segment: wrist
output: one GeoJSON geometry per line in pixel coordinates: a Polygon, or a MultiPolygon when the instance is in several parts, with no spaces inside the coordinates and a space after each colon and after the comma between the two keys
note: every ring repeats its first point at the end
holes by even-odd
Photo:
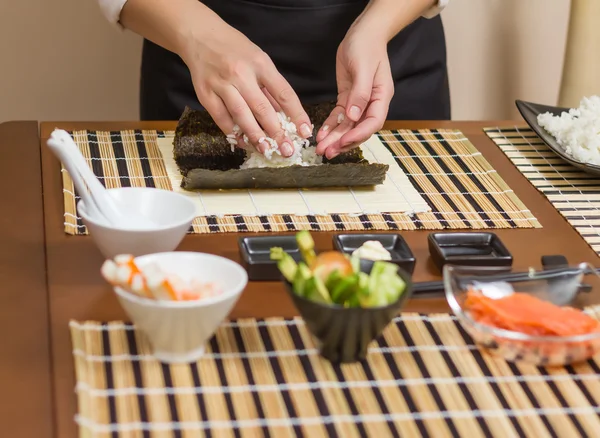
{"type": "Polygon", "coordinates": [[[364,11],[355,21],[352,27],[357,28],[362,35],[369,35],[379,40],[383,40],[387,43],[393,38],[403,29],[437,4],[439,0],[370,0],[364,11]]]}
{"type": "Polygon", "coordinates": [[[207,7],[200,2],[195,2],[193,13],[187,15],[182,21],[181,25],[177,27],[175,38],[175,46],[176,52],[186,64],[197,58],[199,54],[204,48],[209,47],[217,35],[222,35],[227,25],[220,17],[207,7]]]}
{"type": "Polygon", "coordinates": [[[356,38],[371,45],[376,46],[382,45],[386,46],[389,41],[393,36],[390,36],[391,31],[384,26],[378,25],[374,17],[367,14],[365,14],[358,17],[348,30],[346,34],[346,39],[356,38]]]}

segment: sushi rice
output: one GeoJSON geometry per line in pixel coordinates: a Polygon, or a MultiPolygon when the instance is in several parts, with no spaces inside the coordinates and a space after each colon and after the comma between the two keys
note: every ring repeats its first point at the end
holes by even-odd
{"type": "MultiPolygon", "coordinates": [[[[296,126],[286,114],[280,111],[278,115],[281,126],[291,141],[295,152],[289,157],[282,156],[277,143],[274,139],[267,137],[259,139],[259,142],[266,141],[270,146],[263,154],[255,150],[246,150],[246,159],[239,169],[273,167],[285,167],[294,165],[307,166],[319,165],[322,164],[322,156],[316,155],[316,147],[310,145],[309,140],[303,138],[298,135],[296,126]]],[[[248,137],[242,133],[238,125],[235,125],[232,134],[227,135],[228,142],[231,144],[233,149],[238,142],[237,138],[241,136],[244,142],[248,144],[248,137]]]]}
{"type": "Polygon", "coordinates": [[[555,116],[549,112],[537,115],[538,124],[554,137],[559,145],[564,149],[566,153],[578,161],[590,164],[600,165],[600,96],[590,96],[582,99],[578,108],[571,109],[567,112],[563,112],[560,116],[555,116]]]}

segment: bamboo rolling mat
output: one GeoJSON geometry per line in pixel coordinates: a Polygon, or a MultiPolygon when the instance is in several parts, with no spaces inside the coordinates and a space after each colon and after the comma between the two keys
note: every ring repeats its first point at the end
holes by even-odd
{"type": "Polygon", "coordinates": [[[578,232],[593,249],[600,255],[600,178],[588,174],[570,165],[554,153],[529,127],[515,126],[510,128],[484,128],[485,132],[500,148],[523,174],[553,205],[578,232]]]}
{"type": "MultiPolygon", "coordinates": [[[[395,319],[371,346],[367,360],[361,363],[334,366],[320,357],[301,319],[240,320],[223,323],[211,341],[206,355],[196,363],[181,365],[165,365],[153,360],[146,340],[131,325],[123,323],[70,322],[77,383],[78,413],[75,420],[79,426],[80,436],[109,437],[345,437],[525,437],[556,437],[597,436],[600,426],[600,365],[598,359],[562,368],[545,368],[507,362],[478,349],[453,316],[444,314],[427,316],[406,313],[395,319]]],[[[600,309],[589,309],[596,317],[600,317],[600,309]]]]}
{"type": "MultiPolygon", "coordinates": [[[[404,130],[379,132],[376,136],[390,152],[414,189],[426,203],[429,211],[413,214],[390,211],[377,214],[346,214],[308,215],[271,214],[263,216],[245,216],[238,214],[198,216],[194,221],[190,233],[237,232],[271,232],[294,231],[305,229],[316,231],[373,230],[534,228],[542,226],[506,183],[461,132],[456,130],[404,130]]],[[[173,131],[76,131],[71,133],[95,173],[107,188],[136,186],[151,187],[173,190],[158,143],[160,138],[173,136],[173,131]]],[[[63,169],[63,186],[65,210],[65,232],[69,234],[88,234],[76,210],[76,204],[79,200],[67,171],[63,169]]]]}

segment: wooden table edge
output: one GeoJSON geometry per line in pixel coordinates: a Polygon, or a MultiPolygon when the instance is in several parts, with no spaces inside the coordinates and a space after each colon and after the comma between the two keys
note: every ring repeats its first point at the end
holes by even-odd
{"type": "Polygon", "coordinates": [[[3,243],[0,266],[0,277],[3,287],[3,304],[0,310],[0,373],[2,382],[0,420],[4,436],[28,438],[54,436],[53,388],[50,359],[49,307],[47,287],[45,239],[41,164],[39,142],[39,126],[37,121],[8,121],[0,124],[0,150],[2,154],[0,161],[0,197],[5,203],[2,214],[5,225],[0,230],[0,239],[3,243]],[[23,178],[27,178],[27,183],[21,183],[23,178]]]}

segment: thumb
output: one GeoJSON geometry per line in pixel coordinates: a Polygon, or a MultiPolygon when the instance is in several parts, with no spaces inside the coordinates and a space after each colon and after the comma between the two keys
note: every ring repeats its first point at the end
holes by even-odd
{"type": "Polygon", "coordinates": [[[348,118],[354,122],[358,122],[366,109],[370,101],[373,87],[374,76],[375,72],[371,72],[363,68],[357,71],[355,75],[353,75],[351,89],[349,93],[346,105],[346,114],[348,118]]]}

